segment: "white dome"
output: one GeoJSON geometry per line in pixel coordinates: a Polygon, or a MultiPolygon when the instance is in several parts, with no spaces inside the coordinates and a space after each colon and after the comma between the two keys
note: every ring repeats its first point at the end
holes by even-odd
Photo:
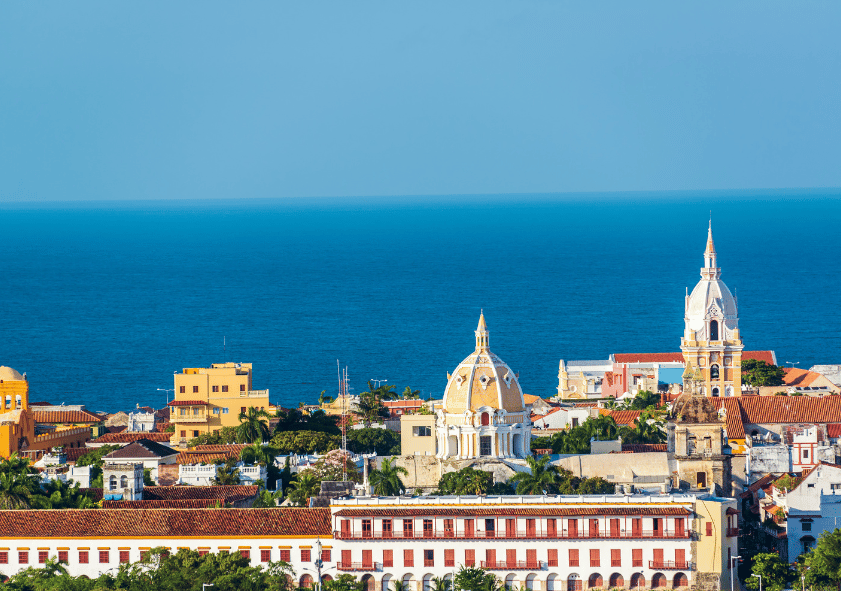
{"type": "Polygon", "coordinates": [[[22,375],[18,372],[12,368],[7,366],[0,366],[0,380],[5,381],[23,381],[24,379],[22,375]]]}
{"type": "Polygon", "coordinates": [[[727,287],[720,279],[702,279],[693,290],[687,302],[685,315],[688,328],[693,331],[698,331],[704,328],[707,316],[728,319],[737,319],[736,301],[727,287]]]}

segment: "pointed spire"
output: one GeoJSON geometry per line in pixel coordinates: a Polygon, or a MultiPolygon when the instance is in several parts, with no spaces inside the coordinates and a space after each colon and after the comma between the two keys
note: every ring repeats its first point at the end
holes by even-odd
{"type": "Polygon", "coordinates": [[[488,335],[489,335],[482,310],[480,313],[479,323],[475,332],[476,338],[476,351],[488,350],[488,335]]]}
{"type": "Polygon", "coordinates": [[[720,271],[717,267],[717,255],[715,250],[710,219],[708,230],[708,234],[706,246],[704,254],[704,267],[702,270],[702,277],[716,278],[720,275],[720,271]]]}

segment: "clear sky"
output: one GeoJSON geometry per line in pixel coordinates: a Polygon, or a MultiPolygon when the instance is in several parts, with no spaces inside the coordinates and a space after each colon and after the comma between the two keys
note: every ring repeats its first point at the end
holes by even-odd
{"type": "Polygon", "coordinates": [[[833,1],[511,1],[217,1],[3,2],[0,6],[0,201],[395,195],[829,187],[841,187],[841,2],[833,1]]]}

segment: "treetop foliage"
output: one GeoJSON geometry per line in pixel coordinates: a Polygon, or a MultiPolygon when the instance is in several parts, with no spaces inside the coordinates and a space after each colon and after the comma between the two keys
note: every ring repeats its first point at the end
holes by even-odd
{"type": "Polygon", "coordinates": [[[756,387],[767,386],[778,386],[783,385],[783,380],[785,373],[783,368],[775,365],[767,364],[764,360],[749,359],[741,360],[742,381],[756,387]]]}

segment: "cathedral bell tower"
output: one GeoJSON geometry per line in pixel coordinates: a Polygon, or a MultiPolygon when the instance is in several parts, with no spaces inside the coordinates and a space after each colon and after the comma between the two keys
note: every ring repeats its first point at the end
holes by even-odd
{"type": "Polygon", "coordinates": [[[721,270],[717,265],[717,255],[715,250],[710,222],[706,247],[704,254],[704,266],[701,270],[701,279],[685,300],[685,329],[681,344],[685,365],[683,378],[684,392],[699,396],[741,396],[741,358],[743,347],[738,326],[737,302],[721,279],[721,270]]]}

